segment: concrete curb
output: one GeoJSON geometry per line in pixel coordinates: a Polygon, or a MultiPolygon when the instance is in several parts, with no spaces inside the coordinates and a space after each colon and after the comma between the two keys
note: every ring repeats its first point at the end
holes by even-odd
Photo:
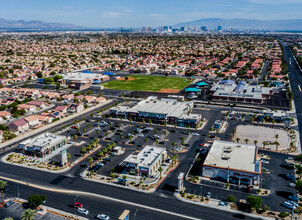
{"type": "Polygon", "coordinates": [[[214,209],[218,209],[220,210],[229,212],[237,214],[243,214],[243,215],[258,219],[271,220],[276,219],[274,218],[261,216],[259,215],[248,213],[243,212],[234,210],[224,207],[222,207],[214,205],[209,204],[205,204],[201,202],[190,201],[181,197],[181,195],[177,193],[174,193],[174,196],[178,199],[183,202],[185,202],[197,205],[209,207],[214,209]]]}

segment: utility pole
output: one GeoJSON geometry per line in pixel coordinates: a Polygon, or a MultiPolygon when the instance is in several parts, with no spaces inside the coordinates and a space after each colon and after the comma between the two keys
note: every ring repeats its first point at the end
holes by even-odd
{"type": "MultiPolygon", "coordinates": [[[[74,204],[72,205],[76,205],[75,204],[76,199],[80,196],[79,195],[75,195],[77,196],[74,198],[74,204]]],[[[77,210],[76,206],[74,206],[75,208],[75,217],[77,220],[77,214],[76,210],[77,210]]]]}

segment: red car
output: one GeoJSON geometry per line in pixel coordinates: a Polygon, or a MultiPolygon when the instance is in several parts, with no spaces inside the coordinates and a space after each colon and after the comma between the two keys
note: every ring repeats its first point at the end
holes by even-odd
{"type": "Polygon", "coordinates": [[[78,202],[76,202],[73,204],[68,205],[71,207],[78,208],[82,208],[83,206],[83,204],[78,202]]]}

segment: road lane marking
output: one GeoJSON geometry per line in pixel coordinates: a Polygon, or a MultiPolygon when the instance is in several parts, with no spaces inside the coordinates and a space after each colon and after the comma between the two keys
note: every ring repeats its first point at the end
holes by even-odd
{"type": "Polygon", "coordinates": [[[173,212],[152,207],[131,202],[124,200],[108,197],[109,196],[100,195],[92,193],[80,191],[70,190],[58,189],[49,187],[45,187],[23,181],[17,180],[10,178],[0,176],[0,178],[9,181],[25,185],[47,191],[63,193],[72,194],[80,194],[88,196],[98,197],[104,199],[110,200],[116,202],[125,204],[151,210],[153,211],[171,215],[186,219],[195,220],[200,220],[200,219],[173,212]]]}

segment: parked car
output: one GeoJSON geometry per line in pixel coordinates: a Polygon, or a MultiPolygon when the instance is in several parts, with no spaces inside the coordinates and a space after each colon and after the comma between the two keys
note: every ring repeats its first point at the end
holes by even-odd
{"type": "Polygon", "coordinates": [[[289,200],[290,199],[294,201],[299,201],[299,197],[295,196],[289,196],[289,200]]]}
{"type": "Polygon", "coordinates": [[[207,198],[210,198],[211,196],[211,192],[207,192],[206,195],[207,198]]]}
{"type": "Polygon", "coordinates": [[[284,206],[290,209],[296,208],[293,204],[288,201],[286,201],[283,203],[283,207],[284,206]]]}
{"type": "Polygon", "coordinates": [[[112,156],[116,156],[116,153],[115,152],[111,152],[110,155],[112,156]]]}
{"type": "Polygon", "coordinates": [[[197,133],[192,133],[193,136],[199,136],[199,134],[197,133]]]}
{"type": "Polygon", "coordinates": [[[267,168],[263,167],[262,168],[262,172],[269,172],[269,170],[267,168]]]}
{"type": "Polygon", "coordinates": [[[139,134],[138,137],[145,137],[145,135],[143,134],[139,134]]]}
{"type": "Polygon", "coordinates": [[[294,176],[290,174],[286,174],[286,178],[290,180],[296,181],[297,178],[294,176]]]}
{"type": "Polygon", "coordinates": [[[102,220],[109,220],[110,218],[110,217],[104,214],[98,214],[96,217],[97,219],[102,220]]]}
{"type": "Polygon", "coordinates": [[[77,212],[81,214],[88,215],[89,213],[90,212],[86,209],[82,208],[78,208],[77,211],[77,212]]]}
{"type": "Polygon", "coordinates": [[[265,159],[263,159],[260,161],[264,164],[269,164],[269,161],[265,159]]]}
{"type": "Polygon", "coordinates": [[[287,186],[294,188],[296,187],[296,184],[294,183],[289,183],[289,185],[287,186]]]}
{"type": "Polygon", "coordinates": [[[217,204],[220,206],[226,206],[226,203],[223,201],[221,201],[217,204]]]}
{"type": "Polygon", "coordinates": [[[7,208],[13,204],[15,202],[11,200],[9,200],[9,201],[5,203],[4,207],[7,208]]]}
{"type": "Polygon", "coordinates": [[[111,158],[109,157],[105,157],[104,160],[107,161],[111,161],[111,158]]]}

